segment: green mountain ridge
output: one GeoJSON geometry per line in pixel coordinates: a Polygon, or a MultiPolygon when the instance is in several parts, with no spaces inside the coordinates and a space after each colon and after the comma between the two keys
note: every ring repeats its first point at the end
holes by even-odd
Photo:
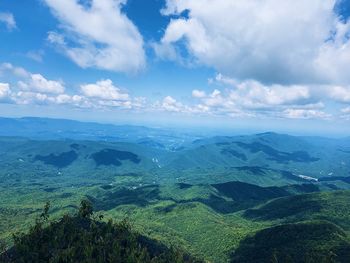
{"type": "Polygon", "coordinates": [[[242,257],[249,262],[254,262],[254,258],[247,257],[251,247],[260,249],[267,235],[275,235],[277,243],[267,243],[276,249],[269,252],[268,258],[300,257],[298,253],[287,249],[289,243],[284,244],[282,232],[295,233],[312,224],[316,229],[329,229],[322,244],[322,232],[318,235],[295,236],[294,243],[311,244],[310,250],[302,250],[303,256],[318,251],[328,259],[327,249],[339,256],[331,258],[338,262],[347,262],[339,245],[348,245],[350,226],[350,198],[349,149],[347,139],[330,139],[311,137],[297,137],[272,133],[254,135],[207,138],[170,147],[157,137],[126,142],[66,139],[62,140],[37,140],[18,137],[0,137],[0,238],[7,246],[12,244],[11,235],[15,232],[27,232],[34,223],[45,203],[50,200],[54,204],[51,210],[52,220],[59,220],[65,214],[74,212],[82,199],[89,199],[100,214],[118,221],[128,218],[137,233],[170,247],[178,247],[197,258],[202,258],[210,262],[228,262],[242,257]],[[330,244],[328,237],[336,237],[335,242],[330,244]],[[281,247],[273,245],[281,243],[281,247]]]}

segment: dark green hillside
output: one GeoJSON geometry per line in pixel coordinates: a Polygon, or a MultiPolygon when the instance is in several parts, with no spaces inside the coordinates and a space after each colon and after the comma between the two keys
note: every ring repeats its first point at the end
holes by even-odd
{"type": "MultiPolygon", "coordinates": [[[[190,147],[180,149],[173,146],[163,147],[156,140],[146,139],[141,139],[139,143],[64,140],[48,141],[17,138],[0,137],[0,159],[2,163],[0,170],[0,175],[6,175],[31,173],[49,176],[57,174],[76,178],[82,176],[89,180],[93,177],[99,177],[114,183],[115,174],[140,174],[143,182],[162,184],[172,183],[213,184],[231,181],[239,181],[262,186],[280,186],[291,184],[313,182],[318,180],[333,189],[346,189],[350,187],[349,180],[349,155],[343,146],[339,145],[337,140],[327,140],[328,145],[315,145],[314,140],[309,142],[304,138],[269,133],[249,136],[223,137],[218,137],[211,139],[204,139],[199,143],[195,143],[190,147]],[[90,171],[88,177],[84,171],[90,171]]],[[[33,176],[26,174],[26,178],[33,176]]]]}
{"type": "Polygon", "coordinates": [[[232,262],[243,263],[259,263],[282,262],[299,263],[312,262],[327,263],[334,262],[345,263],[350,261],[350,243],[344,231],[335,225],[324,221],[312,221],[301,223],[283,225],[265,229],[258,232],[253,236],[245,238],[240,244],[232,256],[232,262]]]}
{"type": "Polygon", "coordinates": [[[104,149],[91,155],[91,157],[95,162],[97,166],[104,165],[111,165],[120,166],[122,165],[122,161],[124,161],[128,160],[136,164],[140,163],[140,161],[139,157],[135,154],[130,152],[124,151],[120,151],[112,149],[104,149]]]}
{"type": "Polygon", "coordinates": [[[68,166],[72,164],[78,157],[77,153],[74,151],[70,151],[68,152],[63,152],[57,155],[52,153],[46,156],[38,155],[35,156],[34,160],[38,160],[41,161],[46,164],[54,166],[58,168],[63,168],[68,166]]]}
{"type": "Polygon", "coordinates": [[[346,177],[349,177],[349,172],[350,168],[348,160],[350,156],[348,152],[346,144],[343,139],[323,139],[310,137],[300,137],[270,133],[265,133],[247,136],[219,137],[197,140],[186,150],[180,152],[175,155],[173,160],[165,164],[165,168],[170,174],[174,169],[182,178],[189,174],[187,182],[194,183],[207,183],[208,179],[212,183],[227,181],[240,181],[265,186],[278,186],[310,181],[315,182],[319,179],[326,177],[328,182],[334,177],[334,181],[341,181],[346,183],[340,185],[340,189],[344,188],[348,188],[346,177]]]}
{"type": "Polygon", "coordinates": [[[293,195],[299,193],[315,192],[320,190],[316,186],[310,185],[293,185],[286,187],[262,187],[240,182],[227,182],[222,184],[204,185],[179,184],[173,185],[149,185],[134,187],[104,186],[100,187],[104,190],[94,190],[87,196],[98,210],[110,210],[119,206],[126,205],[134,205],[139,207],[143,207],[160,202],[168,201],[173,203],[168,207],[160,209],[159,211],[169,211],[180,205],[197,202],[201,203],[211,208],[217,212],[225,214],[234,212],[258,205],[267,201],[275,198],[293,195]]]}
{"type": "Polygon", "coordinates": [[[110,221],[107,223],[92,218],[93,214],[91,205],[87,201],[82,201],[78,214],[74,216],[65,215],[59,220],[47,223],[49,206],[47,205],[41,216],[27,234],[14,235],[14,246],[0,255],[0,262],[59,262],[63,263],[67,262],[92,262],[96,263],[119,262],[131,263],[144,262],[165,262],[200,262],[193,259],[188,255],[176,250],[170,249],[158,242],[145,237],[133,231],[130,225],[125,221],[118,223],[114,223],[110,221]]]}
{"type": "MultiPolygon", "coordinates": [[[[19,179],[18,174],[22,180],[41,180],[43,176],[48,177],[61,177],[60,181],[70,184],[74,184],[76,179],[84,176],[84,180],[79,180],[80,183],[84,182],[95,183],[96,181],[106,180],[112,183],[117,174],[143,173],[143,175],[148,174],[153,170],[159,170],[159,164],[154,162],[154,158],[158,158],[164,154],[164,150],[156,150],[137,144],[87,141],[74,141],[70,140],[58,141],[37,141],[20,138],[8,138],[2,137],[0,140],[0,159],[2,164],[0,167],[0,178],[3,176],[19,179]],[[61,180],[63,177],[72,178],[65,180],[61,180]],[[85,171],[89,171],[88,175],[85,171]]],[[[147,181],[151,182],[155,179],[152,178],[147,181]]]]}
{"type": "Polygon", "coordinates": [[[240,182],[230,182],[226,183],[216,184],[211,185],[221,193],[237,201],[250,200],[267,200],[283,196],[291,195],[287,191],[282,188],[276,187],[261,187],[254,185],[244,183],[240,182]]]}
{"type": "Polygon", "coordinates": [[[287,152],[279,151],[265,144],[258,142],[254,142],[249,144],[240,142],[235,142],[239,147],[248,150],[252,153],[256,153],[261,152],[268,156],[267,158],[278,163],[299,162],[303,162],[307,163],[311,162],[315,162],[319,160],[319,158],[311,157],[307,152],[303,151],[287,152]]]}
{"type": "Polygon", "coordinates": [[[282,220],[285,222],[294,222],[313,219],[330,221],[340,226],[347,231],[350,231],[350,191],[335,191],[333,192],[323,192],[292,196],[276,199],[261,206],[253,209],[249,209],[243,214],[248,220],[269,221],[282,220]]]}

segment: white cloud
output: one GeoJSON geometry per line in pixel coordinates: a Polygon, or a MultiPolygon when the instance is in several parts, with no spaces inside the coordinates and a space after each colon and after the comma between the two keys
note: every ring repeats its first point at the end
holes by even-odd
{"type": "Polygon", "coordinates": [[[219,0],[215,1],[207,0],[167,0],[167,7],[162,11],[163,15],[177,15],[177,18],[171,19],[160,42],[156,46],[155,50],[160,57],[183,61],[180,54],[183,44],[194,62],[212,67],[225,74],[241,80],[248,79],[254,79],[264,83],[296,84],[301,83],[335,83],[339,84],[350,83],[350,75],[343,69],[350,68],[350,42],[348,36],[350,32],[350,21],[345,23],[335,14],[334,7],[337,0],[286,0],[282,1],[272,0],[219,0]],[[186,9],[188,14],[187,19],[181,15],[186,9]]]}
{"type": "Polygon", "coordinates": [[[255,80],[248,80],[242,81],[219,74],[208,82],[213,86],[212,91],[196,89],[192,91],[192,101],[183,102],[170,95],[165,97],[160,101],[149,101],[143,97],[132,97],[127,90],[121,89],[109,79],[101,80],[94,83],[81,84],[79,90],[66,89],[62,81],[49,80],[40,74],[34,74],[20,67],[4,62],[0,67],[0,77],[5,79],[0,84],[0,101],[6,103],[52,105],[64,105],[68,107],[107,110],[118,109],[132,111],[148,111],[152,112],[163,111],[181,114],[204,115],[219,116],[237,118],[280,118],[303,119],[331,119],[338,118],[350,120],[350,112],[349,107],[343,108],[337,113],[333,110],[341,104],[349,104],[349,87],[325,85],[314,86],[300,85],[279,85],[275,84],[267,85],[255,80]]]}
{"type": "Polygon", "coordinates": [[[14,100],[16,104],[21,104],[25,105],[32,104],[47,104],[50,102],[50,98],[47,94],[39,93],[28,91],[18,91],[17,93],[13,94],[13,100],[14,100]]]}
{"type": "Polygon", "coordinates": [[[329,95],[329,96],[335,100],[340,102],[349,103],[350,101],[350,87],[335,86],[328,89],[329,95]]]}
{"type": "Polygon", "coordinates": [[[195,98],[202,98],[206,96],[206,93],[204,91],[198,90],[193,90],[192,92],[192,96],[195,98]]]}
{"type": "Polygon", "coordinates": [[[236,91],[231,91],[231,95],[234,99],[237,95],[237,92],[246,102],[247,106],[254,107],[275,106],[279,105],[292,104],[306,104],[310,98],[310,92],[308,87],[304,86],[296,86],[298,85],[288,86],[274,85],[268,86],[264,85],[259,82],[255,81],[246,81],[239,84],[236,91]]]}
{"type": "Polygon", "coordinates": [[[174,112],[182,112],[184,107],[182,103],[177,102],[174,98],[170,96],[166,96],[163,100],[161,104],[161,108],[167,111],[174,112]]]}
{"type": "Polygon", "coordinates": [[[60,94],[55,98],[55,102],[58,104],[69,104],[80,105],[84,100],[84,98],[83,97],[79,95],[75,95],[71,96],[66,94],[60,94]]]}
{"type": "Polygon", "coordinates": [[[234,117],[273,117],[278,118],[282,117],[287,118],[316,118],[329,119],[331,115],[323,111],[325,105],[320,99],[328,98],[328,87],[321,87],[325,96],[318,94],[319,87],[311,87],[303,85],[290,85],[286,86],[274,84],[272,85],[265,85],[260,82],[254,80],[238,81],[240,80],[230,78],[219,73],[215,78],[210,79],[209,84],[221,87],[215,89],[210,93],[198,90],[193,90],[192,95],[200,104],[188,108],[193,109],[199,106],[206,109],[204,112],[216,115],[224,115],[234,117]]]}
{"type": "Polygon", "coordinates": [[[44,93],[48,93],[59,94],[64,93],[65,89],[65,88],[62,83],[58,81],[48,80],[40,74],[30,74],[30,76],[27,80],[23,81],[19,81],[19,86],[22,90],[29,91],[34,91],[44,93]]]}
{"type": "Polygon", "coordinates": [[[7,99],[10,94],[10,85],[7,83],[0,83],[0,100],[2,100],[7,99]]]}
{"type": "Polygon", "coordinates": [[[265,85],[260,82],[253,80],[248,80],[240,82],[238,80],[229,78],[220,74],[216,78],[211,80],[211,84],[223,84],[226,89],[224,90],[225,94],[222,94],[221,90],[216,89],[208,96],[203,96],[201,97],[206,104],[212,106],[217,105],[222,107],[224,106],[228,108],[233,107],[240,107],[248,109],[254,109],[273,108],[286,105],[306,105],[311,103],[315,103],[315,99],[312,96],[310,88],[308,86],[300,85],[292,85],[286,86],[274,84],[275,85],[265,85]]]}
{"type": "Polygon", "coordinates": [[[186,105],[181,102],[177,101],[176,99],[171,96],[167,96],[160,102],[158,101],[155,103],[149,108],[154,111],[164,111],[176,113],[187,114],[204,114],[202,113],[210,114],[210,110],[208,106],[202,104],[192,105],[186,105]]]}
{"type": "Polygon", "coordinates": [[[91,6],[89,7],[84,6],[77,0],[44,0],[61,23],[62,32],[48,32],[48,41],[56,45],[59,50],[81,67],[86,68],[91,67],[120,72],[136,72],[145,67],[145,53],[143,47],[143,39],[135,25],[122,12],[122,6],[127,2],[124,0],[90,0],[91,6]]]}
{"type": "Polygon", "coordinates": [[[14,66],[10,63],[4,63],[0,64],[0,76],[2,75],[6,75],[10,74],[16,76],[14,77],[26,78],[30,76],[30,73],[23,68],[14,66]]]}
{"type": "Polygon", "coordinates": [[[83,94],[87,97],[93,98],[97,98],[105,100],[124,100],[124,101],[129,99],[129,95],[126,93],[121,91],[118,87],[114,86],[112,81],[108,79],[106,80],[101,80],[94,84],[91,84],[81,85],[81,90],[83,94]]]}
{"type": "Polygon", "coordinates": [[[15,18],[14,18],[13,14],[10,13],[0,12],[0,22],[4,23],[9,31],[11,31],[17,27],[16,24],[15,18]]]}
{"type": "Polygon", "coordinates": [[[3,102],[10,102],[18,104],[34,104],[47,105],[51,104],[71,106],[72,107],[97,109],[104,110],[110,108],[116,108],[134,110],[144,110],[146,105],[146,98],[140,97],[131,97],[126,90],[122,90],[114,85],[112,81],[108,79],[98,81],[95,83],[81,84],[78,93],[73,93],[71,89],[67,91],[62,81],[49,80],[39,73],[34,74],[20,67],[17,67],[9,63],[2,63],[0,66],[0,77],[4,77],[9,79],[13,85],[11,90],[9,83],[0,83],[0,100],[3,102]]]}

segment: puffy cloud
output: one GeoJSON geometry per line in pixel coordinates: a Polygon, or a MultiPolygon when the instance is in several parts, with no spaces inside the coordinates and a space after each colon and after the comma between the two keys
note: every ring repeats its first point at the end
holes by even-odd
{"type": "Polygon", "coordinates": [[[245,102],[246,106],[253,107],[264,107],[266,106],[271,107],[279,105],[298,104],[305,104],[309,102],[310,96],[310,92],[308,87],[304,86],[299,86],[295,85],[286,87],[285,86],[277,85],[266,86],[256,81],[246,81],[241,83],[237,86],[237,90],[231,92],[231,97],[235,98],[240,95],[245,102]]]}
{"type": "Polygon", "coordinates": [[[181,102],[177,101],[176,99],[171,96],[167,96],[160,102],[156,102],[151,108],[151,110],[160,111],[158,110],[177,113],[194,114],[200,114],[205,113],[210,114],[210,110],[208,106],[202,104],[192,105],[186,105],[181,102]]]}
{"type": "Polygon", "coordinates": [[[85,100],[84,99],[82,96],[78,95],[74,95],[60,94],[55,98],[55,102],[58,104],[71,104],[78,105],[85,100]]]}
{"type": "Polygon", "coordinates": [[[122,6],[127,2],[124,0],[91,0],[89,6],[84,6],[79,0],[44,0],[61,23],[62,32],[48,32],[48,41],[56,45],[59,50],[81,67],[86,68],[91,67],[120,72],[137,72],[145,66],[145,53],[143,47],[143,39],[135,25],[122,12],[122,6]]]}
{"type": "Polygon", "coordinates": [[[108,79],[98,81],[95,83],[82,84],[78,92],[72,94],[72,90],[67,91],[62,81],[49,80],[39,73],[34,74],[22,68],[13,65],[9,63],[4,63],[0,65],[0,77],[5,76],[13,82],[12,89],[10,89],[10,84],[6,83],[0,83],[0,98],[1,102],[9,102],[19,104],[35,104],[46,105],[50,104],[63,105],[74,107],[99,109],[104,110],[110,108],[115,108],[135,110],[145,109],[146,102],[146,98],[140,97],[131,97],[127,91],[121,89],[114,85],[112,81],[108,79]]]}
{"type": "Polygon", "coordinates": [[[16,104],[39,104],[46,104],[50,101],[50,97],[46,94],[33,92],[29,91],[18,91],[17,93],[13,94],[13,100],[14,100],[16,104]]]}
{"type": "Polygon", "coordinates": [[[9,31],[14,30],[12,29],[16,29],[17,25],[16,27],[16,22],[12,13],[10,13],[0,12],[0,22],[4,23],[9,31]]]}
{"type": "Polygon", "coordinates": [[[58,81],[48,80],[40,74],[30,74],[30,78],[24,81],[19,81],[19,87],[24,90],[37,91],[37,92],[59,94],[64,93],[65,89],[65,88],[62,83],[58,81]]]}
{"type": "Polygon", "coordinates": [[[0,100],[2,100],[7,99],[10,94],[10,85],[7,83],[0,83],[0,100]]]}
{"type": "Polygon", "coordinates": [[[198,90],[193,90],[192,92],[192,96],[196,98],[202,98],[206,96],[206,93],[204,91],[198,90]]]}
{"type": "Polygon", "coordinates": [[[349,103],[350,101],[350,87],[334,86],[335,87],[330,87],[328,90],[329,96],[335,100],[340,102],[349,103]]]}
{"type": "Polygon", "coordinates": [[[166,96],[163,100],[161,104],[161,108],[167,111],[174,112],[180,112],[184,110],[184,107],[182,103],[177,102],[174,98],[170,96],[166,96]]]}
{"type": "Polygon", "coordinates": [[[112,81],[108,79],[106,80],[101,80],[94,84],[91,84],[81,85],[81,90],[83,94],[87,97],[93,98],[97,98],[105,100],[120,100],[124,101],[129,99],[129,95],[128,94],[121,91],[118,87],[114,86],[112,81]]]}
{"type": "Polygon", "coordinates": [[[14,66],[10,63],[3,63],[1,64],[0,65],[0,76],[6,74],[11,74],[15,76],[15,77],[26,78],[30,76],[30,73],[23,68],[14,66]]]}
{"type": "Polygon", "coordinates": [[[163,37],[155,47],[157,54],[161,57],[180,61],[187,58],[181,58],[183,45],[190,55],[190,59],[194,62],[212,67],[225,74],[241,80],[248,79],[254,79],[263,83],[295,84],[300,83],[350,83],[350,76],[344,69],[350,67],[350,42],[348,36],[350,32],[350,22],[344,22],[333,10],[337,0],[287,0],[283,1],[273,0],[219,0],[215,1],[207,0],[167,0],[163,15],[174,15],[166,29],[163,37]],[[187,16],[183,15],[186,10],[187,16]]]}
{"type": "Polygon", "coordinates": [[[274,84],[272,85],[265,85],[260,82],[253,80],[248,80],[240,82],[238,80],[229,78],[219,74],[215,79],[210,81],[213,84],[223,84],[226,88],[224,96],[220,90],[216,89],[208,96],[203,96],[201,97],[206,104],[211,106],[216,105],[222,106],[226,105],[228,107],[232,106],[232,105],[250,109],[273,108],[277,106],[290,105],[296,104],[299,105],[304,105],[309,104],[315,100],[312,96],[309,86],[299,85],[292,85],[286,86],[274,84]]]}
{"type": "MultiPolygon", "coordinates": [[[[238,81],[240,80],[230,78],[219,73],[215,78],[209,80],[209,84],[221,87],[223,85],[223,89],[214,89],[210,94],[203,91],[193,90],[192,97],[196,98],[202,108],[205,107],[207,113],[218,115],[225,115],[233,117],[256,117],[311,118],[321,118],[326,119],[332,116],[322,111],[325,107],[324,103],[319,100],[325,96],[320,96],[317,88],[303,85],[286,85],[288,86],[274,84],[270,85],[265,85],[260,82],[254,80],[238,81]]],[[[321,88],[328,91],[325,87],[321,88]]]]}
{"type": "Polygon", "coordinates": [[[65,89],[64,85],[62,81],[48,80],[42,75],[37,73],[33,73],[29,72],[24,68],[15,66],[10,63],[2,63],[0,66],[0,76],[5,76],[11,79],[20,79],[18,82],[18,88],[23,91],[30,92],[46,93],[59,94],[64,93],[65,89]]]}

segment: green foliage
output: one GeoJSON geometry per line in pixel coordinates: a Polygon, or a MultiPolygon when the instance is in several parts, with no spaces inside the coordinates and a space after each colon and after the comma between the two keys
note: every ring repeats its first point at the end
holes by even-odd
{"type": "Polygon", "coordinates": [[[244,213],[246,219],[257,221],[278,222],[288,223],[316,219],[329,221],[338,225],[347,231],[350,231],[350,191],[335,191],[331,192],[324,192],[291,196],[289,197],[279,198],[271,201],[261,206],[251,209],[246,210],[244,213]]]}
{"type": "Polygon", "coordinates": [[[49,210],[51,205],[50,202],[47,202],[44,207],[44,209],[40,216],[41,219],[45,221],[47,221],[49,218],[49,210]]]}
{"type": "Polygon", "coordinates": [[[82,200],[80,204],[79,211],[78,215],[83,218],[90,218],[93,213],[93,208],[92,203],[88,200],[82,200]]]}
{"type": "MultiPolygon", "coordinates": [[[[154,263],[179,262],[197,262],[189,256],[178,250],[170,249],[155,241],[147,238],[134,232],[128,222],[124,220],[119,223],[113,223],[110,219],[107,223],[91,219],[92,209],[90,202],[82,201],[77,216],[65,215],[57,221],[53,221],[44,227],[41,220],[37,220],[36,224],[30,228],[29,233],[25,234],[18,234],[14,235],[14,246],[3,255],[0,259],[5,262],[34,263],[46,262],[59,263],[76,263],[74,262],[99,263],[117,262],[128,263],[137,263],[150,262],[154,263]]],[[[43,214],[47,215],[49,205],[45,205],[43,214]]]]}
{"type": "Polygon", "coordinates": [[[328,222],[322,221],[313,221],[294,224],[287,224],[265,229],[250,237],[245,238],[232,256],[232,262],[257,262],[261,263],[278,262],[308,263],[315,262],[321,263],[342,262],[349,262],[350,256],[350,244],[346,238],[346,234],[337,226],[328,222]]]}

